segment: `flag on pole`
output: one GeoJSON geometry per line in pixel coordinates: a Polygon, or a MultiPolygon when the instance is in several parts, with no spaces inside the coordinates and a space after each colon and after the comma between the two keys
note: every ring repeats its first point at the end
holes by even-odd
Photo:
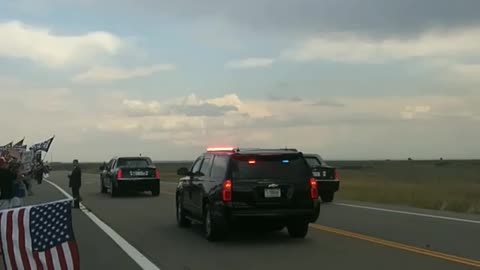
{"type": "Polygon", "coordinates": [[[12,147],[13,143],[13,141],[7,144],[2,146],[0,146],[0,150],[5,150],[12,147]]]}
{"type": "Polygon", "coordinates": [[[62,200],[54,202],[40,205],[23,207],[0,211],[0,236],[2,253],[6,269],[67,270],[76,270],[80,269],[79,262],[79,254],[73,231],[71,209],[71,200],[62,200]]]}
{"type": "Polygon", "coordinates": [[[53,137],[43,142],[35,144],[30,147],[30,151],[31,150],[35,152],[40,151],[48,152],[49,149],[55,137],[54,135],[53,137]]]}
{"type": "Polygon", "coordinates": [[[24,137],[23,139],[13,145],[13,147],[22,147],[25,139],[24,137]]]}

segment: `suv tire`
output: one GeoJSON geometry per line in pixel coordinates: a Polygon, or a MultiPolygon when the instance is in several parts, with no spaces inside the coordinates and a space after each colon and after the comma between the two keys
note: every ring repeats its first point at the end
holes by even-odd
{"type": "Polygon", "coordinates": [[[176,213],[177,225],[180,227],[187,227],[191,225],[191,221],[188,219],[187,219],[184,211],[183,204],[180,199],[180,198],[177,197],[176,204],[176,213]]]}
{"type": "Polygon", "coordinates": [[[212,218],[210,206],[208,204],[206,205],[205,206],[204,216],[204,220],[205,238],[209,241],[216,241],[220,240],[224,238],[226,234],[225,228],[224,228],[220,225],[212,218]]]}
{"type": "Polygon", "coordinates": [[[288,231],[290,236],[294,238],[305,238],[308,232],[309,224],[308,222],[293,222],[287,226],[288,231]]]}

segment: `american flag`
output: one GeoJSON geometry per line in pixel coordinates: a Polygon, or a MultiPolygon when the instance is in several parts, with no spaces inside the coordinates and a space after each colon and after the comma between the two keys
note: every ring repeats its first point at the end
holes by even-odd
{"type": "Polygon", "coordinates": [[[75,240],[72,226],[71,211],[71,200],[63,200],[46,204],[30,206],[0,211],[0,231],[1,247],[5,269],[10,270],[24,269],[29,270],[76,270],[80,269],[78,248],[75,240]]]}

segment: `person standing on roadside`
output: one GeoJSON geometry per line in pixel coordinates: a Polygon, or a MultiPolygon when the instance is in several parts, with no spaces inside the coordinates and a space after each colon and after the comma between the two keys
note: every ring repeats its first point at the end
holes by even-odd
{"type": "Polygon", "coordinates": [[[0,157],[0,192],[1,190],[0,199],[0,209],[6,209],[10,208],[11,201],[15,194],[14,185],[17,178],[17,174],[13,171],[11,169],[8,162],[4,157],[0,157]]]}
{"type": "Polygon", "coordinates": [[[71,173],[70,175],[69,173],[69,186],[72,190],[72,194],[74,199],[74,208],[79,208],[80,199],[81,175],[81,168],[80,168],[78,160],[74,160],[73,163],[73,169],[71,173]]]}

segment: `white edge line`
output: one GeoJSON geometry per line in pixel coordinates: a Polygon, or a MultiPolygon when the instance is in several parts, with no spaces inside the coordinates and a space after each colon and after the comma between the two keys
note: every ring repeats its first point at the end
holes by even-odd
{"type": "Polygon", "coordinates": [[[378,211],[394,213],[408,215],[424,217],[439,219],[454,221],[463,222],[467,223],[480,224],[480,221],[476,220],[463,219],[436,215],[425,214],[413,212],[397,210],[381,208],[364,206],[350,204],[340,203],[333,203],[336,205],[344,206],[348,207],[365,209],[378,211]]]}
{"type": "MultiPolygon", "coordinates": [[[[110,227],[102,221],[90,211],[80,202],[80,210],[85,214],[101,229],[130,257],[144,270],[161,270],[149,260],[134,247],[110,227]]],[[[70,199],[74,198],[59,186],[51,181],[45,179],[45,181],[53,186],[61,192],[70,199]]]]}

